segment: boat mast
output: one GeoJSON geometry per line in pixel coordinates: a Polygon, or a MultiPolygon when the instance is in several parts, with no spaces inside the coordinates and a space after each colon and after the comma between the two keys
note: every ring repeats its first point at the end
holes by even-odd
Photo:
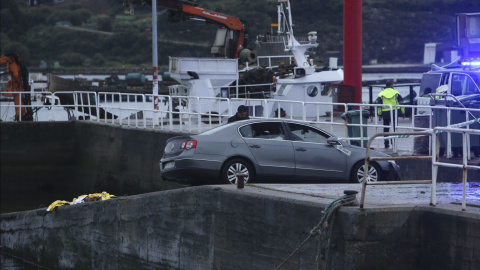
{"type": "MultiPolygon", "coordinates": [[[[286,17],[283,10],[286,9],[288,16],[284,21],[286,27],[285,27],[287,42],[285,45],[285,50],[289,51],[293,54],[296,64],[297,68],[303,68],[306,75],[311,74],[315,72],[315,68],[308,60],[306,55],[306,51],[311,48],[315,48],[319,45],[314,41],[307,44],[301,44],[295,39],[293,31],[293,22],[292,18],[291,11],[290,1],[286,0],[278,0],[278,6],[279,18],[281,16],[286,17]]],[[[281,23],[279,23],[279,33],[280,31],[280,27],[281,23]]]]}
{"type": "MultiPolygon", "coordinates": [[[[158,96],[158,65],[157,32],[157,9],[156,0],[152,2],[152,45],[153,77],[153,100],[154,110],[158,110],[158,101],[159,103],[158,96]]],[[[158,119],[154,113],[154,115],[155,115],[153,120],[156,125],[158,121],[158,119]]]]}

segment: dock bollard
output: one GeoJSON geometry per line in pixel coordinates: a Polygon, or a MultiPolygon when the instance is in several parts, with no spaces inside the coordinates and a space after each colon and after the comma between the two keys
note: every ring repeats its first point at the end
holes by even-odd
{"type": "Polygon", "coordinates": [[[239,189],[243,189],[244,187],[245,182],[244,178],[249,176],[247,174],[243,174],[239,173],[241,174],[236,174],[237,180],[237,188],[239,189]]]}
{"type": "Polygon", "coordinates": [[[360,193],[359,192],[355,190],[344,190],[344,195],[348,198],[345,198],[344,202],[345,204],[343,205],[354,206],[358,206],[359,204],[356,198],[356,194],[360,193]]]}
{"type": "Polygon", "coordinates": [[[344,190],[344,194],[347,195],[354,195],[358,194],[358,191],[354,190],[344,190]]]}

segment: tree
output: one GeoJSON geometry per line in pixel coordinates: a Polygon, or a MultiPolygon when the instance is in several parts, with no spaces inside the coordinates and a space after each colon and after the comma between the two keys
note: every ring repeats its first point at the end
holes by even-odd
{"type": "Polygon", "coordinates": [[[84,61],[85,61],[85,57],[81,54],[73,52],[68,52],[60,55],[59,59],[62,66],[69,67],[82,66],[84,61]]]}
{"type": "Polygon", "coordinates": [[[96,23],[98,27],[98,30],[105,31],[112,31],[113,27],[112,26],[112,22],[109,16],[103,15],[101,15],[96,17],[96,23]]]}
{"type": "Polygon", "coordinates": [[[13,53],[17,54],[23,61],[26,61],[23,63],[30,63],[30,53],[28,48],[24,45],[18,42],[10,42],[6,44],[5,43],[5,47],[2,42],[2,54],[13,53]]]}

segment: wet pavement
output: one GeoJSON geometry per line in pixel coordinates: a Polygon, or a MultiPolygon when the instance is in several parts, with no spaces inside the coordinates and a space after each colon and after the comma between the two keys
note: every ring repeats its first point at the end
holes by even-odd
{"type": "MultiPolygon", "coordinates": [[[[463,187],[462,183],[438,183],[436,190],[436,206],[430,206],[430,199],[432,185],[428,184],[423,184],[367,185],[366,189],[364,207],[366,209],[371,208],[425,207],[431,207],[435,208],[456,211],[462,211],[462,199],[463,187]]],[[[244,192],[258,193],[271,192],[289,193],[288,197],[291,198],[297,195],[300,197],[306,195],[321,202],[328,203],[344,195],[344,190],[353,190],[359,192],[356,196],[359,203],[361,199],[362,189],[362,184],[256,184],[250,184],[245,186],[244,192]]],[[[471,182],[466,184],[466,208],[465,212],[471,213],[480,218],[480,182],[471,182]]],[[[229,189],[236,189],[236,186],[228,186],[229,189]]]]}

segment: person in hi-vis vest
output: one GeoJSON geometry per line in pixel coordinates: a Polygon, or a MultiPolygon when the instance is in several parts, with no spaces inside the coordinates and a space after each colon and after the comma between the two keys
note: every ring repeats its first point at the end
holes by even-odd
{"type": "MultiPolygon", "coordinates": [[[[379,118],[381,121],[383,118],[383,125],[388,127],[391,123],[393,120],[393,132],[395,132],[395,126],[397,115],[397,110],[400,109],[403,116],[405,114],[405,108],[399,106],[400,102],[403,102],[403,99],[399,92],[393,88],[394,84],[392,80],[388,80],[386,84],[386,88],[378,94],[378,97],[376,103],[380,103],[386,105],[378,108],[377,112],[380,117],[379,118]],[[393,109],[393,119],[391,119],[390,110],[393,109]],[[387,106],[391,104],[391,107],[387,106]]],[[[385,148],[389,148],[390,146],[389,140],[386,139],[384,142],[385,148]]],[[[384,126],[384,132],[389,132],[389,128],[384,126]]]]}

